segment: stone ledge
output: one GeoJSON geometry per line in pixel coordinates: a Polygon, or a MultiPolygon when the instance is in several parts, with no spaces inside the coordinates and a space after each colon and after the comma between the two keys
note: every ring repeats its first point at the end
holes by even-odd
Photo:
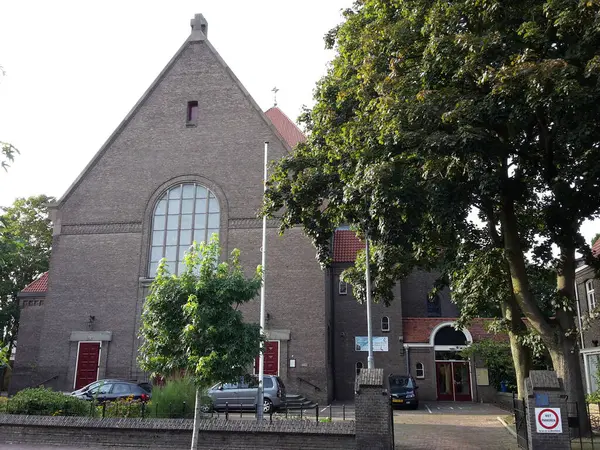
{"type": "Polygon", "coordinates": [[[357,378],[357,383],[359,387],[374,386],[379,386],[384,387],[384,382],[383,369],[379,368],[373,369],[362,369],[359,374],[357,378]]]}
{"type": "Polygon", "coordinates": [[[141,233],[142,229],[142,222],[130,222],[128,223],[100,223],[78,224],[63,224],[61,227],[61,234],[66,235],[97,234],[137,233],[141,233]]]}
{"type": "MultiPolygon", "coordinates": [[[[71,417],[59,416],[36,416],[0,414],[0,428],[4,425],[17,426],[52,427],[87,428],[116,429],[179,430],[191,430],[194,422],[189,419],[176,419],[106,418],[71,417]]],[[[355,421],[321,423],[293,420],[276,420],[272,422],[261,422],[241,420],[203,419],[200,423],[199,430],[209,432],[213,431],[217,432],[222,431],[261,433],[291,433],[311,435],[355,435],[355,421]]]]}

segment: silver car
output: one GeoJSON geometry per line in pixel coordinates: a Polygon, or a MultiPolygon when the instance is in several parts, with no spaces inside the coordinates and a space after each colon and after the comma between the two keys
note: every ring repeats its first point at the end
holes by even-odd
{"type": "MultiPolygon", "coordinates": [[[[258,378],[253,376],[251,377],[245,377],[238,382],[230,383],[219,383],[209,389],[207,393],[212,402],[212,407],[216,410],[225,410],[226,408],[230,410],[255,410],[258,394],[258,378]]],[[[268,414],[284,405],[286,397],[284,384],[279,377],[271,375],[264,375],[264,398],[263,409],[264,413],[268,414]]]]}

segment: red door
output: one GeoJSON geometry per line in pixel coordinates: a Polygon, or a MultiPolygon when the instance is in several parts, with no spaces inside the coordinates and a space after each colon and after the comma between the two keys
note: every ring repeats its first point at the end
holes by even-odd
{"type": "MultiPolygon", "coordinates": [[[[264,364],[264,375],[278,375],[279,363],[279,341],[268,341],[265,343],[264,364]]],[[[255,373],[259,374],[258,373],[259,363],[259,359],[257,356],[255,363],[255,373]]]]}
{"type": "Polygon", "coordinates": [[[452,362],[436,362],[437,395],[439,401],[453,401],[454,399],[453,385],[452,366],[452,362]]]}
{"type": "Polygon", "coordinates": [[[469,362],[436,362],[437,394],[439,401],[472,401],[471,392],[469,366],[469,362]]]}
{"type": "Polygon", "coordinates": [[[98,367],[100,350],[100,343],[96,342],[80,342],[79,346],[76,375],[75,389],[79,389],[97,380],[98,367]]]}
{"type": "Polygon", "coordinates": [[[454,392],[456,401],[471,401],[471,388],[470,384],[469,363],[467,362],[453,362],[454,382],[454,392]]]}

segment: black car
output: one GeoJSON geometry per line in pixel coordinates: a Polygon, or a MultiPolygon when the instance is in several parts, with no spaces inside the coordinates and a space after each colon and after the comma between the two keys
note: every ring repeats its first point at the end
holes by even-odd
{"type": "Polygon", "coordinates": [[[418,409],[418,387],[414,378],[409,375],[390,375],[388,379],[391,405],[394,408],[402,406],[407,406],[413,409],[418,409]]]}
{"type": "Polygon", "coordinates": [[[151,398],[150,384],[146,383],[142,383],[138,384],[126,381],[110,379],[99,380],[71,393],[71,395],[84,400],[95,400],[101,402],[119,400],[117,399],[131,398],[134,400],[149,401],[151,398]]]}

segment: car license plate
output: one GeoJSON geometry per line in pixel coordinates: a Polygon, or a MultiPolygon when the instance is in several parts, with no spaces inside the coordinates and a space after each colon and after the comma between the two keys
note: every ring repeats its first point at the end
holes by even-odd
{"type": "Polygon", "coordinates": [[[393,399],[392,402],[395,403],[402,403],[405,401],[402,399],[393,399]]]}

